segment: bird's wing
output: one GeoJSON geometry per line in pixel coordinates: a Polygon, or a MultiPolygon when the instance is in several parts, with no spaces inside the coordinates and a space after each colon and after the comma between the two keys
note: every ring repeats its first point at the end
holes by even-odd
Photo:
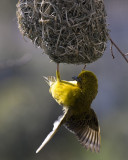
{"type": "MultiPolygon", "coordinates": [[[[48,77],[43,76],[43,77],[48,85],[51,86],[53,83],[57,81],[56,77],[52,76],[48,76],[48,77]]],[[[70,81],[62,80],[62,82],[65,82],[70,84],[77,85],[77,81],[70,81]]]]}
{"type": "Polygon", "coordinates": [[[65,119],[66,115],[67,115],[68,109],[66,109],[65,108],[64,113],[63,115],[58,117],[58,120],[55,121],[53,125],[53,129],[47,136],[40,146],[36,151],[37,154],[47,143],[48,143],[58,130],[62,124],[65,119]]]}
{"type": "Polygon", "coordinates": [[[100,128],[98,122],[97,117],[94,111],[92,110],[94,109],[90,109],[90,113],[86,112],[83,113],[78,115],[73,115],[69,117],[66,121],[64,125],[68,129],[76,135],[78,139],[84,147],[91,150],[92,151],[99,152],[100,150],[100,128]]]}
{"type": "Polygon", "coordinates": [[[43,77],[48,85],[51,86],[55,81],[56,83],[56,78],[53,76],[49,76],[47,77],[43,76],[43,77]]]}
{"type": "Polygon", "coordinates": [[[77,81],[67,81],[72,84],[77,85],[77,81]]]}

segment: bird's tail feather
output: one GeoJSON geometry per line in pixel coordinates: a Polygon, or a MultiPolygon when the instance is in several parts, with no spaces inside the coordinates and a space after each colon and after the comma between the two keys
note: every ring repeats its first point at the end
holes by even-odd
{"type": "Polygon", "coordinates": [[[61,126],[64,121],[66,116],[68,112],[68,109],[65,109],[65,111],[63,115],[61,116],[59,116],[58,120],[55,121],[53,125],[53,129],[47,136],[40,146],[36,151],[37,154],[48,142],[49,142],[58,130],[61,126]]]}
{"type": "Polygon", "coordinates": [[[100,150],[100,126],[99,128],[97,117],[94,111],[92,110],[94,109],[90,109],[90,113],[86,112],[83,113],[78,115],[73,115],[69,118],[67,120],[64,125],[65,125],[65,127],[75,134],[80,142],[86,149],[90,149],[92,151],[99,152],[100,150]]]}
{"type": "Polygon", "coordinates": [[[43,76],[43,77],[48,85],[51,86],[55,81],[56,83],[56,78],[53,76],[49,76],[47,77],[43,76]]]}

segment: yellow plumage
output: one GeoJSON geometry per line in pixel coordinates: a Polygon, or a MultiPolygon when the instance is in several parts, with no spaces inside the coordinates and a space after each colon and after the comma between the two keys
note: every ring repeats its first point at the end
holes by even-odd
{"type": "Polygon", "coordinates": [[[65,106],[66,107],[73,107],[75,106],[75,102],[77,99],[77,97],[81,97],[81,93],[82,93],[80,89],[79,89],[75,83],[64,81],[59,81],[57,78],[57,81],[51,85],[50,90],[50,92],[55,100],[61,105],[65,106]]]}
{"type": "Polygon", "coordinates": [[[49,84],[50,88],[50,92],[52,96],[59,104],[63,106],[64,111],[64,115],[60,117],[59,118],[54,124],[54,126],[53,130],[46,138],[40,147],[37,151],[38,153],[44,145],[50,140],[62,124],[64,124],[64,126],[75,134],[84,147],[93,151],[99,152],[100,146],[100,131],[97,118],[95,112],[91,108],[91,104],[94,98],[96,97],[98,88],[98,84],[96,76],[91,72],[89,71],[82,70],[80,74],[76,77],[74,79],[76,80],[72,81],[65,81],[60,79],[60,74],[57,70],[56,74],[56,78],[51,76],[49,77],[45,77],[46,82],[49,84]]]}

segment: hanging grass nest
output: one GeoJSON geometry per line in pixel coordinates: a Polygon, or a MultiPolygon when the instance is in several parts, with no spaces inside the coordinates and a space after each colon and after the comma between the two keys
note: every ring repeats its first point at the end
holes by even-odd
{"type": "Polygon", "coordinates": [[[64,63],[81,64],[90,63],[96,60],[102,56],[106,48],[106,44],[107,40],[108,32],[106,21],[106,14],[103,0],[19,0],[17,7],[17,15],[19,28],[22,34],[27,37],[30,38],[35,45],[42,48],[46,54],[48,54],[51,60],[58,63],[64,63]]]}

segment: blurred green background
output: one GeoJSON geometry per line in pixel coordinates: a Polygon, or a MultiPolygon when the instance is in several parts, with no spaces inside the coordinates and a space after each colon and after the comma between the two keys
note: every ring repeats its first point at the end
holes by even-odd
{"type": "MultiPolygon", "coordinates": [[[[110,51],[110,42],[108,45],[103,57],[94,63],[88,65],[87,69],[92,71],[97,75],[99,82],[99,92],[92,106],[95,110],[99,118],[101,128],[102,142],[101,152],[99,154],[88,152],[81,146],[72,133],[68,132],[63,126],[49,143],[44,148],[39,154],[35,154],[36,149],[38,148],[42,141],[51,130],[54,122],[60,114],[62,114],[61,108],[52,98],[48,91],[49,88],[43,79],[43,76],[55,75],[56,65],[50,61],[47,55],[42,54],[42,50],[36,47],[27,39],[22,37],[18,29],[16,17],[16,6],[17,0],[1,0],[0,11],[0,160],[81,160],[125,160],[128,156],[127,147],[128,149],[128,64],[114,48],[115,58],[113,61],[110,51]]],[[[128,0],[105,0],[107,15],[108,13],[108,20],[111,37],[118,45],[124,53],[128,53],[128,0]]],[[[60,67],[62,79],[71,80],[71,77],[79,73],[83,66],[62,64],[60,67]]]]}

